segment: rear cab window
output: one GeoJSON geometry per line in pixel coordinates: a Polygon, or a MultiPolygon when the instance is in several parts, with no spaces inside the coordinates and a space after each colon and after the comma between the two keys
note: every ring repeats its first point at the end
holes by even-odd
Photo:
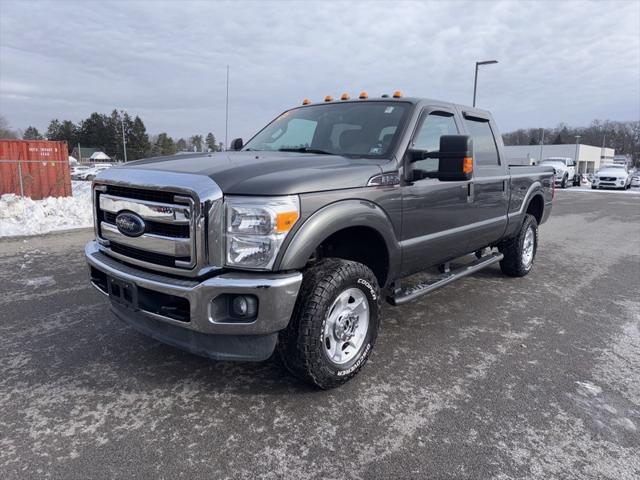
{"type": "Polygon", "coordinates": [[[489,119],[484,119],[477,117],[472,117],[464,115],[464,120],[466,128],[473,141],[473,153],[476,167],[496,167],[500,166],[500,159],[494,133],[491,127],[489,119]]]}

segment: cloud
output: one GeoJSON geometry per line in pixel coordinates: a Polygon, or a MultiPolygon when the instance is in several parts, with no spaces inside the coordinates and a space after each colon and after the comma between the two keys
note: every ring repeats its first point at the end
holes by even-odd
{"type": "Polygon", "coordinates": [[[496,58],[500,63],[480,69],[477,105],[492,110],[504,131],[527,126],[553,126],[560,122],[586,126],[593,118],[640,119],[640,4],[636,2],[334,2],[249,2],[245,3],[148,1],[140,2],[0,2],[0,110],[17,129],[33,124],[44,130],[51,118],[79,120],[93,111],[107,112],[117,107],[141,115],[151,133],[165,131],[176,137],[212,131],[221,139],[224,135],[225,79],[227,63],[231,66],[230,111],[230,137],[247,137],[280,112],[301,102],[304,97],[320,100],[324,95],[368,90],[373,96],[399,89],[408,94],[469,104],[472,100],[474,61],[496,58]]]}

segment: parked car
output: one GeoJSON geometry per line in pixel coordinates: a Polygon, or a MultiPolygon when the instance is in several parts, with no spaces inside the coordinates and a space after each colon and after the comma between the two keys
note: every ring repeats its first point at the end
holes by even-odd
{"type": "Polygon", "coordinates": [[[82,174],[85,174],[90,171],[92,171],[92,167],[84,165],[74,165],[76,166],[72,166],[70,171],[72,179],[77,180],[84,179],[82,174]]]}
{"type": "Polygon", "coordinates": [[[631,176],[630,186],[633,187],[640,187],[640,171],[636,170],[631,176]]]}
{"type": "Polygon", "coordinates": [[[592,183],[592,189],[604,188],[627,189],[631,187],[631,176],[626,165],[618,164],[608,164],[600,169],[596,174],[592,183]]]}
{"type": "Polygon", "coordinates": [[[96,239],[85,247],[92,285],[108,297],[114,316],[155,339],[199,355],[226,360],[266,360],[275,350],[293,374],[321,388],[337,387],[355,376],[367,361],[377,340],[381,300],[398,306],[497,262],[507,276],[522,277],[532,270],[538,246],[538,228],[551,215],[554,170],[547,166],[508,166],[499,129],[488,111],[440,101],[403,97],[397,92],[393,98],[361,99],[306,104],[278,116],[244,145],[240,138],[231,143],[233,151],[184,155],[137,161],[101,172],[94,181],[96,239]],[[442,273],[419,285],[407,285],[406,277],[438,265],[442,273]],[[464,255],[467,263],[456,267],[450,262],[464,255]]]}
{"type": "Polygon", "coordinates": [[[580,186],[580,177],[576,170],[575,162],[572,158],[558,157],[549,157],[540,162],[540,165],[547,166],[552,166],[555,170],[555,184],[564,189],[571,184],[574,186],[580,186]]]}

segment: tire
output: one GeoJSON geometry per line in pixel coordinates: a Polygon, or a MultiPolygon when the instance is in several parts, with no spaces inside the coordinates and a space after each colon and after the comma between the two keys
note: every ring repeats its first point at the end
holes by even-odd
{"type": "Polygon", "coordinates": [[[574,177],[573,186],[576,187],[580,187],[581,184],[580,179],[579,177],[574,177]]]}
{"type": "Polygon", "coordinates": [[[319,262],[305,272],[292,317],[288,327],[279,334],[277,352],[285,367],[295,376],[322,389],[330,389],[342,385],[358,374],[370,356],[377,338],[379,326],[380,291],[376,277],[368,267],[356,262],[330,258],[319,262]],[[354,311],[362,311],[356,319],[342,314],[354,311]],[[351,303],[361,305],[352,311],[351,303]],[[354,336],[344,341],[350,334],[354,336]]]}
{"type": "Polygon", "coordinates": [[[531,214],[526,214],[520,230],[516,236],[499,244],[499,251],[503,253],[504,257],[500,264],[501,269],[504,274],[514,277],[522,277],[526,275],[531,271],[534,262],[538,244],[538,225],[536,219],[531,214]],[[529,230],[531,232],[528,236],[529,230]],[[528,244],[529,241],[533,243],[528,244]]]}
{"type": "Polygon", "coordinates": [[[595,186],[591,186],[591,190],[592,189],[596,190],[598,188],[595,186]]]}
{"type": "Polygon", "coordinates": [[[564,176],[561,182],[561,187],[562,189],[566,189],[567,187],[568,176],[564,176]]]}

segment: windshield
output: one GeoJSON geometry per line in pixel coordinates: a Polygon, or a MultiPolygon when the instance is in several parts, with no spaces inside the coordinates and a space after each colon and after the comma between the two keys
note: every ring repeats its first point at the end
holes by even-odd
{"type": "Polygon", "coordinates": [[[388,156],[396,141],[399,132],[410,108],[410,104],[399,102],[375,102],[328,103],[294,109],[282,114],[247,143],[243,150],[264,151],[292,151],[376,158],[388,156]]]}
{"type": "Polygon", "coordinates": [[[563,161],[557,160],[542,160],[544,161],[540,162],[540,165],[551,165],[556,166],[560,165],[561,166],[565,166],[565,164],[563,161]]]}

